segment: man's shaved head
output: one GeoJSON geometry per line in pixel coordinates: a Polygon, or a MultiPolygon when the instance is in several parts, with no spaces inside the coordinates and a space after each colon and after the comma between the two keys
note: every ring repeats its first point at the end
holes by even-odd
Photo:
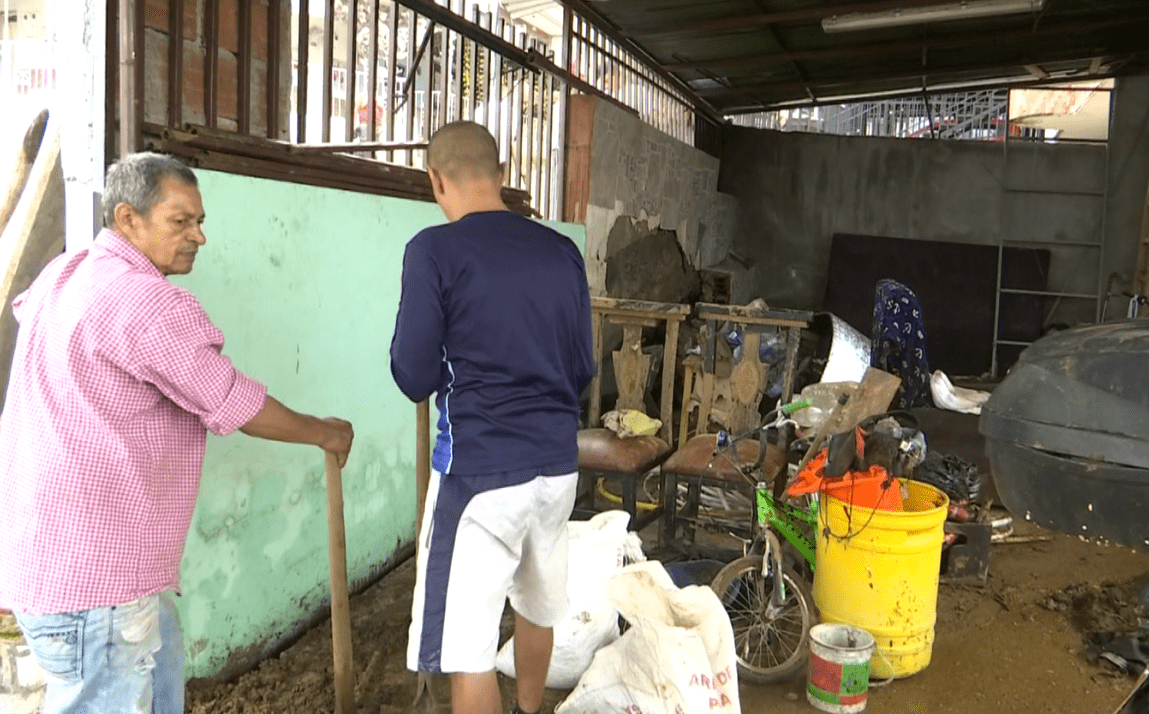
{"type": "Polygon", "coordinates": [[[444,125],[432,137],[427,150],[427,166],[453,180],[480,178],[499,179],[501,171],[497,146],[494,138],[484,126],[471,121],[458,121],[444,125]]]}

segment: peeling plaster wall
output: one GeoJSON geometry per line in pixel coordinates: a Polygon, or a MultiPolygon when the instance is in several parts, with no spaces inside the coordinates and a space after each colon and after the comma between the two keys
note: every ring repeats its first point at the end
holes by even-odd
{"type": "MultiPolygon", "coordinates": [[[[225,352],[241,370],[266,383],[271,394],[300,411],[349,418],[357,428],[355,446],[343,476],[349,579],[353,587],[381,571],[413,541],[415,408],[393,385],[387,355],[400,293],[401,259],[406,242],[421,228],[444,221],[437,205],[202,171],[198,172],[208,216],[206,245],[192,274],[174,281],[194,292],[226,338],[225,352]]],[[[325,484],[322,453],[310,447],[274,443],[238,435],[209,439],[198,502],[182,564],[183,597],[178,599],[184,626],[189,678],[233,674],[252,665],[324,615],[329,596],[325,484]]],[[[583,248],[582,227],[551,223],[583,248]]]]}
{"type": "Polygon", "coordinates": [[[570,100],[568,148],[573,155],[569,171],[582,174],[568,179],[567,220],[585,222],[587,233],[587,270],[592,294],[606,295],[606,259],[621,247],[609,244],[608,237],[621,215],[635,223],[646,222],[645,230],[673,230],[681,247],[694,269],[706,268],[724,259],[730,246],[736,203],[732,196],[717,192],[719,160],[669,136],[613,104],[591,96],[577,95],[570,100]]]}

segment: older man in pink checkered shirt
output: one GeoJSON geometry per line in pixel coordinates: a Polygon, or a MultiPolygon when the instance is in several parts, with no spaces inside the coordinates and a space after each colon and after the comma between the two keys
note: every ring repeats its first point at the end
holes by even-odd
{"type": "Polygon", "coordinates": [[[222,353],[223,338],[192,294],[167,282],[166,275],[189,273],[204,242],[202,201],[193,171],[168,156],[145,153],[126,156],[108,171],[104,200],[105,228],[90,249],[58,257],[12,305],[20,325],[0,429],[0,606],[12,609],[48,681],[44,712],[156,712],[183,714],[183,637],[172,597],[179,584],[179,566],[195,503],[208,429],[221,436],[238,430],[255,437],[319,446],[345,462],[354,436],[349,422],[297,414],[269,396],[262,385],[239,372],[222,353]]]}

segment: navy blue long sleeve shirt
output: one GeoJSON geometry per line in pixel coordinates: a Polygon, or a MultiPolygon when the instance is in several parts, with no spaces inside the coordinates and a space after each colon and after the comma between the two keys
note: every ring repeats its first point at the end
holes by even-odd
{"type": "Polygon", "coordinates": [[[421,231],[408,244],[404,256],[401,299],[390,353],[392,374],[400,390],[416,403],[435,393],[440,417],[432,464],[439,473],[473,475],[531,471],[548,477],[577,471],[577,436],[580,394],[594,374],[589,296],[584,261],[572,241],[541,224],[509,211],[470,213],[457,221],[421,231]]]}

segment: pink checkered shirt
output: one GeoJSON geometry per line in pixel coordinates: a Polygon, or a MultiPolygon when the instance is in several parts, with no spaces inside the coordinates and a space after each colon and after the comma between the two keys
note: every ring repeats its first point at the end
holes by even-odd
{"type": "Polygon", "coordinates": [[[105,229],[89,250],[61,256],[49,265],[28,290],[13,301],[14,313],[20,324],[7,394],[0,420],[0,607],[41,614],[82,610],[122,603],[179,586],[179,566],[195,503],[208,429],[217,434],[231,433],[249,421],[265,404],[266,388],[237,371],[221,353],[223,338],[192,294],[169,283],[142,253],[120,236],[105,229]]]}

